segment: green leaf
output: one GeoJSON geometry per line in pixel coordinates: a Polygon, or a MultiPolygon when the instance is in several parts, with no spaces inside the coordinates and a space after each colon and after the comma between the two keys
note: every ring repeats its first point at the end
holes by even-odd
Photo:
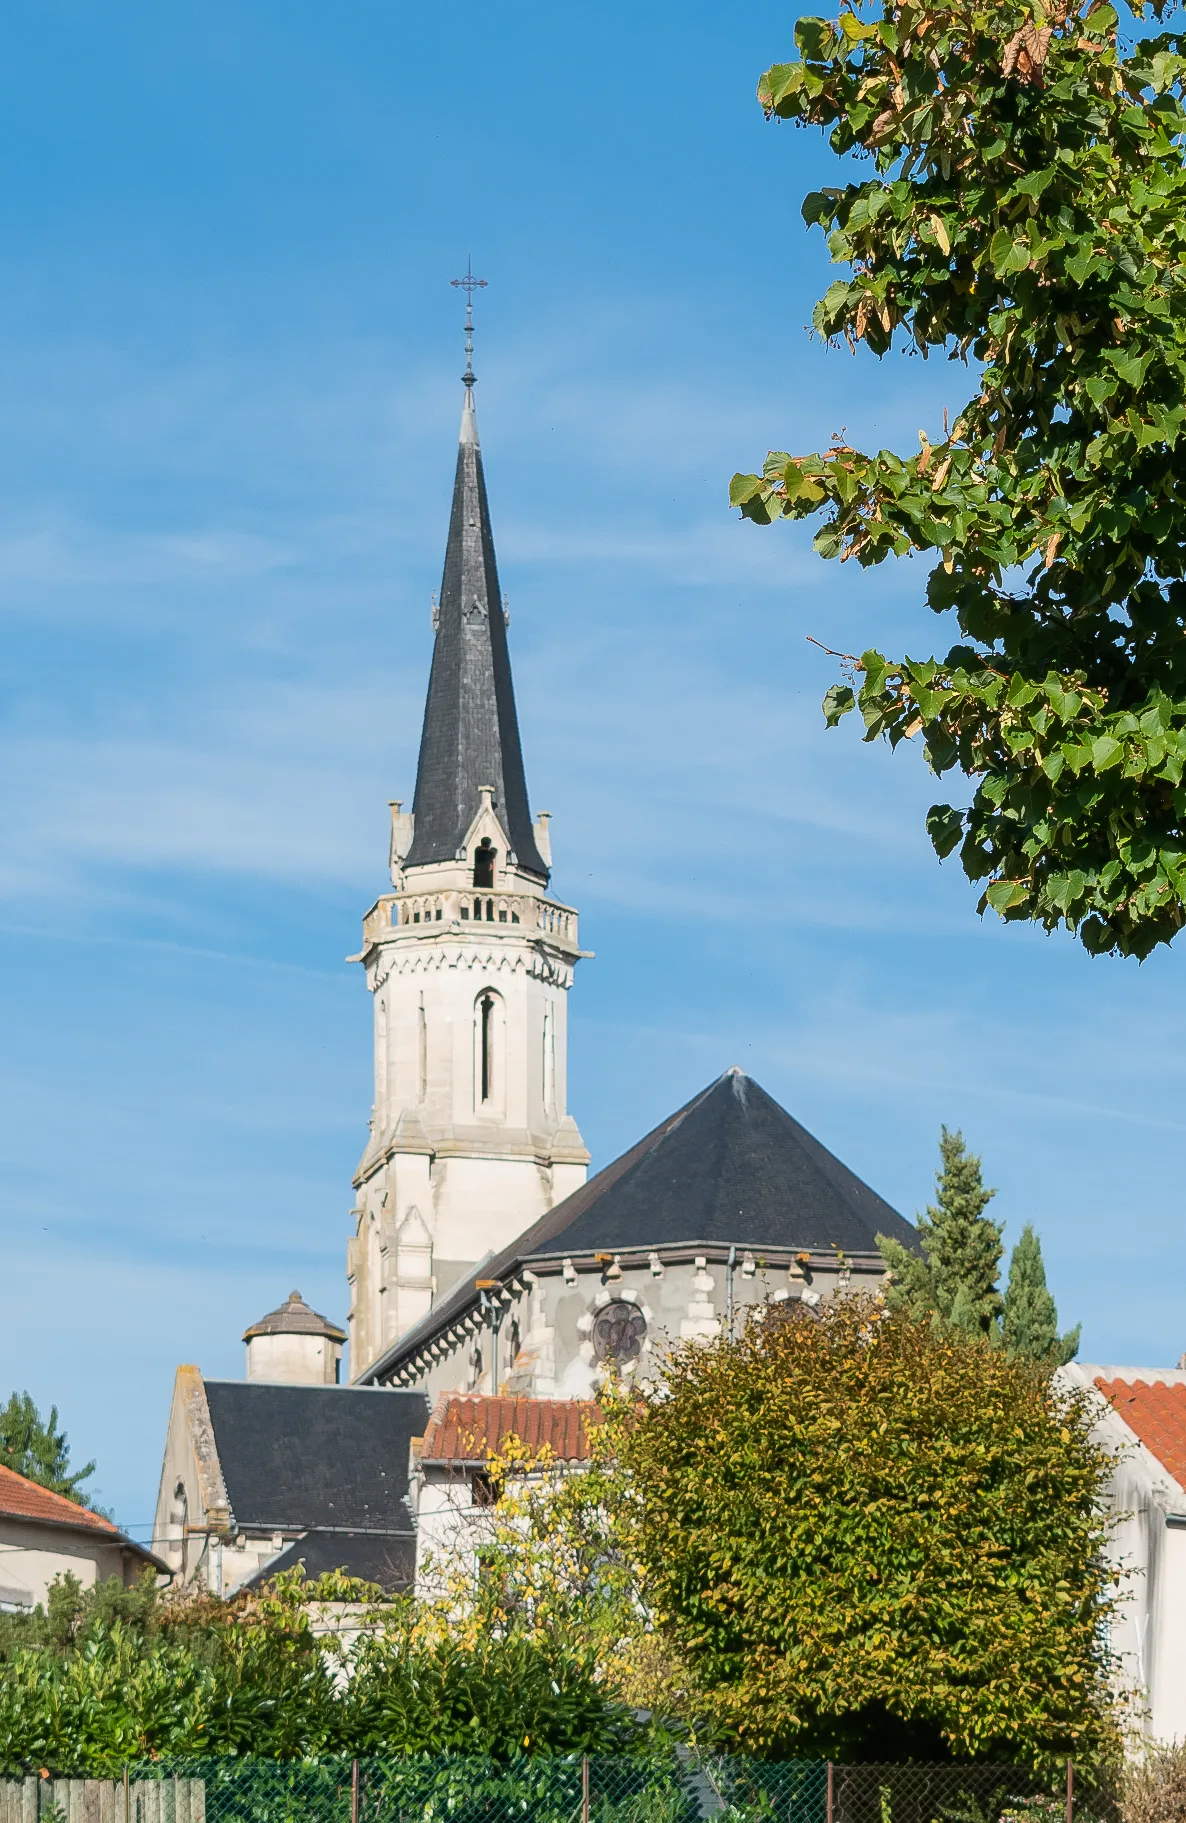
{"type": "Polygon", "coordinates": [[[730,504],[737,506],[741,506],[750,501],[764,496],[768,491],[768,483],[760,476],[751,474],[747,475],[738,473],[733,476],[730,483],[730,504]]]}
{"type": "Polygon", "coordinates": [[[836,35],[831,25],[825,20],[818,17],[809,16],[798,19],[794,34],[797,47],[805,58],[816,61],[820,61],[834,54],[837,47],[836,35]]]}
{"type": "Polygon", "coordinates": [[[931,805],[926,818],[927,832],[938,856],[942,859],[951,853],[960,841],[964,832],[964,813],[949,805],[931,805]]]}
{"type": "Polygon", "coordinates": [[[1002,880],[992,882],[987,889],[986,896],[989,905],[999,913],[1003,912],[1019,904],[1028,897],[1029,887],[1023,881],[1002,880]]]}
{"type": "Polygon", "coordinates": [[[1084,387],[1095,406],[1101,406],[1117,391],[1117,380],[1113,376],[1100,374],[1089,377],[1084,382],[1084,387]]]}
{"type": "Polygon", "coordinates": [[[826,723],[829,728],[836,726],[843,715],[849,713],[855,706],[856,698],[852,688],[844,684],[834,684],[827,691],[822,705],[826,723]]]}
{"type": "Polygon", "coordinates": [[[1124,745],[1111,735],[1101,735],[1091,742],[1091,760],[1095,771],[1100,774],[1118,764],[1124,755],[1124,745]]]}

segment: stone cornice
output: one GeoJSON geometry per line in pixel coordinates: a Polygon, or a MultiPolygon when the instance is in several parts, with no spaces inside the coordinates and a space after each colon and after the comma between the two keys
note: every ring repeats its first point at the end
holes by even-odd
{"type": "Polygon", "coordinates": [[[460,926],[460,941],[456,932],[414,937],[414,943],[402,944],[401,937],[373,945],[359,959],[367,963],[371,992],[378,992],[390,977],[449,968],[479,969],[491,974],[522,974],[565,989],[571,986],[574,961],[591,953],[562,950],[548,941],[519,937],[487,942],[467,940],[460,926]]]}
{"type": "Polygon", "coordinates": [[[444,1130],[420,1122],[420,1132],[410,1135],[395,1133],[372,1140],[365,1151],[353,1179],[354,1188],[361,1188],[374,1174],[397,1155],[426,1156],[432,1159],[464,1158],[474,1160],[528,1162],[546,1170],[556,1165],[588,1165],[591,1156],[581,1143],[575,1144],[560,1130],[553,1136],[534,1135],[525,1129],[509,1130],[501,1125],[489,1129],[477,1126],[444,1130]]]}

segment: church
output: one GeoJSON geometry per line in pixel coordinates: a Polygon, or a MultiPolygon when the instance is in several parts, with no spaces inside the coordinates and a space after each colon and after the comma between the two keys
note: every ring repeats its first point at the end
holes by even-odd
{"type": "Polygon", "coordinates": [[[916,1245],[916,1230],[739,1069],[729,1069],[590,1179],[590,1156],[567,1104],[568,997],[581,960],[578,910],[552,895],[549,815],[531,813],[474,400],[472,314],[467,310],[464,388],[455,478],[412,810],[391,803],[390,888],[366,911],[358,956],[373,1002],[374,1098],[367,1141],[357,1171],[347,1263],[349,1384],[340,1384],[343,1331],[293,1296],[248,1331],[245,1381],[204,1381],[197,1366],[178,1369],[157,1510],[157,1545],[177,1574],[228,1593],[292,1562],[349,1568],[391,1587],[407,1586],[415,1559],[412,1463],[429,1428],[434,1399],[587,1401],[608,1371],[649,1381],[669,1343],[735,1332],[748,1305],[822,1299],[881,1282],[880,1233],[916,1245]]]}

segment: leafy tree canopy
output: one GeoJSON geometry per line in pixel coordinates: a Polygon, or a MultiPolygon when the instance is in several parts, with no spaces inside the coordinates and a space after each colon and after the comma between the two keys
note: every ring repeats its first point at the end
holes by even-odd
{"type": "Polygon", "coordinates": [[[1085,1761],[1109,1755],[1115,1738],[1101,1624],[1110,1610],[1102,1498],[1108,1466],[1082,1399],[1059,1392],[1050,1377],[985,1342],[913,1321],[874,1299],[851,1296],[811,1311],[797,1303],[750,1324],[742,1336],[675,1350],[662,1397],[638,1406],[626,1421],[611,1420],[633,1493],[621,1516],[658,1622],[692,1670],[705,1714],[721,1740],[775,1757],[889,1758],[984,1757],[1043,1763],[1068,1752],[1085,1761]]]}
{"type": "MultiPolygon", "coordinates": [[[[1075,931],[1088,949],[1144,956],[1186,921],[1186,472],[1179,443],[1186,425],[1186,197],[1183,33],[1162,29],[1126,48],[1108,0],[951,0],[945,5],[851,0],[834,21],[799,19],[794,60],[768,70],[758,92],[767,114],[827,129],[835,153],[868,158],[875,174],[809,195],[802,214],[825,231],[833,260],[850,268],[815,307],[818,332],[885,355],[893,345],[977,363],[971,398],[914,452],[864,452],[839,441],[819,455],[769,454],[762,474],[734,476],[731,499],[755,522],[824,514],[816,551],[867,565],[910,553],[937,554],[927,594],[935,613],[954,615],[960,638],[943,657],[916,659],[865,651],[824,702],[829,724],[859,706],[868,739],[921,737],[935,773],[958,769],[977,782],[970,808],[934,805],[927,826],[940,857],[958,848],[968,879],[985,883],[979,909],[1075,931]]],[[[1132,15],[1163,21],[1169,0],[1133,0],[1132,15]]]]}
{"type": "Polygon", "coordinates": [[[72,1473],[69,1464],[69,1446],[65,1433],[58,1430],[57,1406],[51,1408],[48,1419],[44,1422],[28,1391],[19,1394],[14,1391],[5,1407],[0,1410],[0,1463],[55,1492],[81,1504],[84,1498],[79,1486],[96,1470],[94,1461],[72,1473]]]}

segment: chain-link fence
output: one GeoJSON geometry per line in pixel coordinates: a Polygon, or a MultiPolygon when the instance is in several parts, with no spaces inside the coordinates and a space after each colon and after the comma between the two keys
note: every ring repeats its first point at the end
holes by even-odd
{"type": "Polygon", "coordinates": [[[1116,1823],[1111,1803],[1076,1784],[1071,1768],[1047,1778],[1019,1769],[994,1764],[844,1764],[716,1759],[678,1753],[642,1758],[539,1756],[508,1763],[477,1757],[408,1756],[403,1758],[288,1762],[233,1758],[131,1767],[120,1780],[48,1778],[0,1781],[0,1823],[1073,1823],[1116,1823]]]}

